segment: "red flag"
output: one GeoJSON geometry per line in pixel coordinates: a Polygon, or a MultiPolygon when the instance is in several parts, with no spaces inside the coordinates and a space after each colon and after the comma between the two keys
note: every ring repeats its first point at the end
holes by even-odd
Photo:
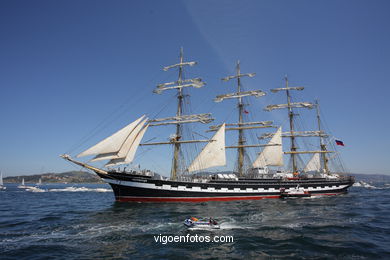
{"type": "Polygon", "coordinates": [[[248,114],[250,113],[246,110],[242,111],[246,114],[248,114]]]}
{"type": "Polygon", "coordinates": [[[336,144],[336,145],[345,146],[343,142],[339,140],[335,140],[336,144]]]}

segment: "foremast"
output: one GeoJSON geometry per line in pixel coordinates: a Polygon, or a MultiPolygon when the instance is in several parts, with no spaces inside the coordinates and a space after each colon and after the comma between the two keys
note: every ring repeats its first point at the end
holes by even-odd
{"type": "MultiPolygon", "coordinates": [[[[172,165],[171,172],[171,179],[175,180],[177,178],[177,174],[179,165],[178,164],[181,145],[180,143],[176,142],[174,144],[174,152],[172,165]]],[[[182,115],[183,95],[183,88],[178,88],[177,91],[177,95],[178,103],[176,116],[179,117],[182,115]]],[[[182,86],[183,82],[182,77],[183,70],[183,66],[185,66],[185,64],[183,64],[183,48],[181,48],[180,53],[179,71],[177,84],[182,86]]],[[[176,125],[176,141],[180,140],[182,136],[182,128],[180,123],[178,122],[176,125]]]]}
{"type": "Polygon", "coordinates": [[[173,68],[178,68],[178,79],[176,82],[172,82],[159,84],[153,93],[159,94],[166,90],[177,89],[177,105],[176,116],[172,117],[156,119],[150,120],[150,126],[165,125],[172,124],[176,125],[175,135],[171,137],[169,142],[145,143],[140,145],[149,145],[172,144],[174,148],[171,171],[171,179],[176,180],[181,167],[180,162],[181,148],[181,144],[185,143],[208,142],[210,140],[182,140],[182,123],[191,123],[195,122],[208,123],[212,121],[211,114],[204,114],[184,115],[183,106],[183,98],[184,100],[183,88],[189,87],[200,88],[206,84],[199,78],[189,79],[183,79],[184,66],[193,66],[198,63],[194,61],[188,62],[184,62],[183,51],[182,47],[180,51],[179,63],[164,67],[163,70],[166,71],[173,68]]]}
{"type": "MultiPolygon", "coordinates": [[[[250,129],[263,128],[271,127],[272,121],[250,122],[244,122],[244,113],[246,104],[243,101],[243,97],[249,96],[260,97],[265,95],[265,92],[260,90],[246,91],[242,91],[241,78],[246,77],[254,77],[257,73],[241,73],[240,65],[240,61],[237,61],[236,70],[236,75],[228,76],[222,79],[223,81],[227,81],[235,79],[237,80],[237,92],[219,95],[213,100],[216,102],[220,102],[226,99],[237,98],[238,118],[238,122],[231,124],[226,124],[226,126],[233,126],[231,127],[227,127],[226,130],[238,130],[238,136],[237,145],[230,146],[226,146],[226,148],[230,148],[237,149],[237,169],[240,177],[244,175],[244,166],[245,148],[251,147],[255,147],[266,146],[260,144],[250,145],[246,145],[246,141],[244,137],[244,130],[250,129]]],[[[211,126],[209,131],[215,131],[219,126],[211,126]]]]}

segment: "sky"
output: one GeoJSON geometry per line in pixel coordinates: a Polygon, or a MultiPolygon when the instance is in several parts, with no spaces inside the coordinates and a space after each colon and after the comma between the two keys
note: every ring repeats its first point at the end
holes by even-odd
{"type": "MultiPolygon", "coordinates": [[[[348,170],[355,173],[390,174],[388,160],[390,139],[386,133],[390,127],[388,99],[390,92],[389,82],[390,68],[390,1],[332,0],[321,1],[299,0],[186,1],[182,0],[152,1],[88,1],[42,1],[6,0],[0,2],[0,119],[0,171],[6,176],[68,171],[76,169],[58,156],[64,153],[77,154],[144,114],[155,116],[161,111],[169,115],[170,110],[162,109],[175,100],[173,93],[153,94],[153,90],[158,83],[173,81],[177,76],[174,71],[164,72],[161,67],[178,62],[179,49],[183,47],[186,60],[195,60],[199,64],[186,72],[188,77],[201,76],[207,83],[204,90],[191,90],[191,102],[196,113],[213,112],[217,123],[222,122],[233,103],[216,106],[211,99],[216,95],[234,91],[233,85],[221,82],[220,78],[233,74],[236,62],[240,59],[242,72],[257,72],[256,78],[244,80],[246,89],[262,89],[268,94],[248,110],[260,112],[266,104],[286,102],[283,96],[269,93],[269,89],[283,86],[283,76],[288,75],[291,85],[306,86],[305,90],[295,100],[310,101],[319,98],[322,113],[332,134],[347,145],[339,150],[348,170]]],[[[140,156],[140,163],[158,165],[164,173],[170,170],[166,152],[161,150],[150,157],[140,156]]],[[[262,115],[262,120],[281,121],[281,113],[262,115]]],[[[163,130],[160,136],[169,136],[168,130],[163,130]]]]}

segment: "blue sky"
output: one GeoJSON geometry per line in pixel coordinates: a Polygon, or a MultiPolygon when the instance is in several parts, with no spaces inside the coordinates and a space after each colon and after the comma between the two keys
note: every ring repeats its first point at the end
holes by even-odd
{"type": "MultiPolygon", "coordinates": [[[[172,102],[173,93],[165,93],[160,96],[152,94],[155,84],[176,79],[176,72],[163,72],[161,67],[177,62],[180,47],[184,48],[185,58],[198,61],[199,65],[189,70],[187,76],[201,76],[207,83],[206,89],[191,91],[195,112],[200,113],[212,110],[219,123],[233,103],[217,106],[210,101],[215,95],[232,91],[234,86],[220,82],[220,78],[233,73],[236,60],[241,60],[243,72],[256,72],[258,76],[244,82],[246,89],[261,89],[266,91],[283,85],[283,77],[287,74],[292,85],[303,85],[307,89],[296,99],[310,101],[318,97],[328,126],[334,135],[347,145],[340,150],[347,168],[352,172],[390,174],[390,167],[387,161],[390,138],[385,134],[390,127],[388,112],[390,61],[390,3],[386,1],[305,1],[85,1],[16,1],[0,1],[0,117],[2,121],[0,133],[0,170],[6,175],[31,174],[50,171],[58,172],[75,169],[57,156],[67,151],[75,154],[145,113],[154,115],[168,102],[172,102]],[[83,143],[84,137],[90,137],[83,143]]],[[[155,153],[152,159],[140,158],[141,164],[156,164],[165,171],[169,169],[165,153],[155,153]]],[[[268,94],[264,99],[256,101],[259,107],[253,106],[249,109],[261,111],[260,106],[285,101],[282,96],[268,94]]],[[[272,115],[259,113],[262,120],[280,119],[280,112],[272,115]]]]}

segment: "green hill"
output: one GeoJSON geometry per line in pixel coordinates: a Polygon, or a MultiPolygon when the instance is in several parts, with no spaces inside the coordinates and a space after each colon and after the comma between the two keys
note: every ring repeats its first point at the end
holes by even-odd
{"type": "Polygon", "coordinates": [[[103,183],[100,178],[96,175],[88,172],[80,171],[68,171],[70,172],[56,173],[48,173],[31,175],[19,176],[5,177],[4,180],[5,183],[21,183],[23,178],[26,183],[38,183],[40,178],[43,183],[103,183]]]}

